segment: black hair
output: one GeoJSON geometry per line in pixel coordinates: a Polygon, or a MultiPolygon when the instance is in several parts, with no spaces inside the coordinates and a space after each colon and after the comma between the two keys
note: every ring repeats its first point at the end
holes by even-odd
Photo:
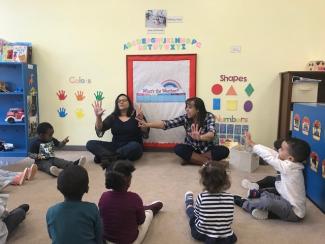
{"type": "Polygon", "coordinates": [[[302,162],[306,160],[309,156],[311,151],[309,144],[305,141],[301,139],[295,138],[290,138],[285,140],[289,147],[289,154],[293,157],[295,162],[302,162]]]}
{"type": "Polygon", "coordinates": [[[279,150],[281,147],[284,140],[285,142],[285,139],[276,139],[278,140],[274,141],[273,145],[276,150],[279,150]]]}
{"type": "Polygon", "coordinates": [[[40,123],[37,127],[37,133],[38,135],[43,134],[45,134],[49,129],[53,129],[53,126],[49,123],[47,122],[44,122],[40,123]]]}
{"type": "Polygon", "coordinates": [[[200,181],[203,186],[204,186],[204,190],[206,190],[210,193],[218,193],[226,190],[230,188],[231,183],[225,167],[221,162],[211,161],[207,161],[202,167],[199,171],[201,177],[200,181]]]}
{"type": "Polygon", "coordinates": [[[63,194],[66,199],[75,200],[81,200],[83,194],[88,192],[89,186],[89,179],[87,171],[82,167],[77,165],[70,165],[61,172],[58,177],[57,182],[57,189],[63,194]]]}
{"type": "Polygon", "coordinates": [[[114,164],[113,168],[110,170],[106,171],[105,178],[105,185],[107,189],[112,189],[116,191],[122,191],[127,189],[128,185],[128,183],[132,175],[132,172],[136,171],[135,170],[135,168],[132,163],[128,160],[117,160],[114,164]]]}
{"type": "Polygon", "coordinates": [[[198,110],[198,120],[199,125],[200,129],[203,125],[207,114],[207,109],[206,111],[205,105],[202,99],[197,97],[193,97],[189,98],[185,101],[186,107],[192,102],[194,103],[194,107],[198,110]]]}
{"type": "Polygon", "coordinates": [[[133,104],[130,98],[125,94],[119,94],[115,100],[115,107],[113,113],[112,111],[112,115],[117,117],[121,115],[121,111],[119,109],[118,105],[118,101],[121,96],[125,96],[127,98],[129,105],[129,107],[127,111],[127,116],[130,117],[134,113],[134,109],[133,104]]]}

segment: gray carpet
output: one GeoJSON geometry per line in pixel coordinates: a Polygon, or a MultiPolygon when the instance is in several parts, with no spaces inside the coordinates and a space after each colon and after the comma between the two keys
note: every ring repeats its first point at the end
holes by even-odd
{"type": "MultiPolygon", "coordinates": [[[[138,193],[146,204],[158,199],[164,202],[163,210],[154,218],[143,244],[162,243],[166,244],[191,243],[198,243],[191,238],[183,202],[184,194],[187,190],[191,190],[196,194],[201,191],[198,172],[199,167],[193,166],[180,166],[181,162],[173,153],[163,152],[146,152],[142,158],[135,163],[137,169],[134,173],[130,190],[138,193]]],[[[236,207],[233,228],[238,238],[238,243],[248,244],[257,243],[276,243],[315,244],[324,243],[325,237],[325,221],[324,214],[308,200],[307,205],[307,215],[302,223],[290,223],[277,220],[269,220],[259,221],[254,219],[248,214],[236,207]]],[[[56,179],[39,171],[34,180],[26,183],[22,186],[9,186],[4,192],[10,193],[9,210],[23,203],[30,203],[31,209],[25,220],[7,243],[22,243],[27,244],[50,243],[46,228],[45,215],[48,208],[55,203],[63,200],[62,196],[56,189],[56,179]]],[[[87,152],[64,151],[56,153],[59,157],[74,160],[85,154],[88,160],[88,169],[90,180],[90,192],[84,196],[84,200],[97,203],[101,194],[105,190],[103,172],[98,165],[92,164],[92,155],[87,152]]],[[[268,166],[260,166],[254,173],[250,174],[230,169],[232,185],[229,192],[242,195],[246,194],[246,190],[240,187],[241,180],[246,177],[255,180],[274,173],[273,169],[268,166]]],[[[28,159],[24,159],[19,164],[8,166],[13,170],[21,170],[32,161],[28,159]]]]}

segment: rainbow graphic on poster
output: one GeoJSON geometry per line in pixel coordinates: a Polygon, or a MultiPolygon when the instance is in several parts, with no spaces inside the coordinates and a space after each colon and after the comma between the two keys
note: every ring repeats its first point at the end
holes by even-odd
{"type": "Polygon", "coordinates": [[[136,94],[136,102],[139,103],[156,103],[181,102],[181,103],[185,102],[186,98],[186,94],[183,90],[178,82],[174,80],[169,79],[152,85],[147,85],[139,91],[136,94]]]}

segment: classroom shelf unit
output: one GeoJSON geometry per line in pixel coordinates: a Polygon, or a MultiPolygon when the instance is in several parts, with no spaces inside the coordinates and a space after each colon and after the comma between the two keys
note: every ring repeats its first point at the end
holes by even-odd
{"type": "Polygon", "coordinates": [[[13,144],[14,148],[11,150],[0,150],[0,157],[24,157],[28,155],[29,146],[29,142],[31,138],[36,136],[36,128],[39,122],[38,101],[37,65],[18,63],[0,62],[0,141],[13,144]]]}
{"type": "Polygon", "coordinates": [[[321,81],[318,85],[318,89],[312,102],[325,103],[325,71],[289,71],[280,73],[281,77],[280,101],[279,106],[278,134],[277,135],[278,139],[282,138],[286,138],[291,136],[291,132],[290,123],[292,116],[293,104],[296,102],[311,102],[309,95],[312,91],[305,90],[305,95],[303,90],[300,98],[293,101],[293,90],[296,88],[292,82],[293,76],[297,76],[307,78],[321,80],[321,81]]]}

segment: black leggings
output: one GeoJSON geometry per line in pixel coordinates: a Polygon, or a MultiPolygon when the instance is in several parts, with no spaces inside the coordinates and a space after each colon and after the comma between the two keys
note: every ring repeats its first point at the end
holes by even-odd
{"type": "MultiPolygon", "coordinates": [[[[193,152],[196,152],[195,150],[192,146],[185,144],[179,144],[175,146],[174,151],[177,155],[186,161],[189,161],[191,158],[193,152]]],[[[211,154],[212,160],[219,161],[228,157],[229,153],[229,149],[227,147],[218,145],[217,145],[210,147],[208,151],[211,151],[211,154]]],[[[201,153],[199,152],[197,152],[197,153],[201,153]]]]}

